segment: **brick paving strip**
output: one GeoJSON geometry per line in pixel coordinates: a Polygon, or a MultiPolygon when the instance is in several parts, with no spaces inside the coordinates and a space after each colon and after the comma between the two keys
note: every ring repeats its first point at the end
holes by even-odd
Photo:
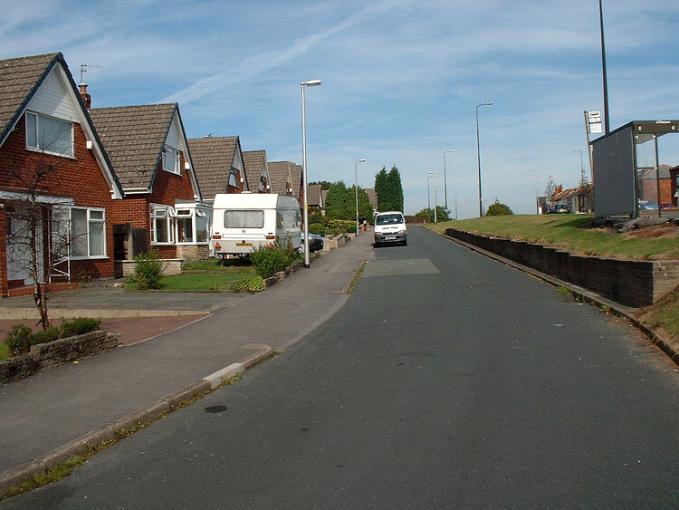
{"type": "MultiPolygon", "coordinates": [[[[224,382],[276,352],[280,352],[312,331],[335,313],[348,299],[348,291],[356,273],[373,254],[371,246],[372,237],[369,233],[314,261],[311,268],[298,270],[291,277],[260,294],[185,294],[107,292],[107,290],[85,289],[92,292],[65,293],[52,299],[53,310],[83,310],[83,302],[96,303],[99,309],[145,310],[150,315],[164,308],[179,317],[176,311],[211,312],[201,320],[192,314],[193,322],[148,341],[112,350],[81,361],[46,370],[26,379],[0,387],[0,493],[67,460],[77,454],[95,449],[130,430],[135,430],[214,389],[224,382]]],[[[19,299],[10,303],[16,308],[27,308],[19,299]]]]}

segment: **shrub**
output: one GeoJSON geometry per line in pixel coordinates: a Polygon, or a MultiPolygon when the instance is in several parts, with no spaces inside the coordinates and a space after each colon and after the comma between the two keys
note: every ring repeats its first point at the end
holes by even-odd
{"type": "Polygon", "coordinates": [[[56,340],[62,337],[62,331],[60,327],[52,326],[46,329],[37,331],[30,336],[30,345],[33,345],[51,342],[56,340]]]}
{"type": "Polygon", "coordinates": [[[250,254],[250,258],[258,275],[263,278],[267,278],[275,274],[275,272],[282,270],[285,266],[283,253],[281,253],[272,246],[266,246],[254,249],[250,254]]]}
{"type": "Polygon", "coordinates": [[[72,319],[63,321],[61,326],[62,332],[62,337],[66,338],[67,337],[79,335],[98,330],[101,324],[101,320],[90,318],[85,318],[79,317],[72,319]]]}
{"type": "Polygon", "coordinates": [[[486,215],[488,216],[511,215],[513,215],[513,213],[509,207],[505,204],[501,203],[496,200],[493,204],[489,206],[486,215]]]}
{"type": "Polygon", "coordinates": [[[30,339],[32,332],[30,327],[20,324],[12,327],[5,338],[5,343],[13,355],[18,355],[27,352],[30,347],[30,339]]]}
{"type": "Polygon", "coordinates": [[[322,223],[310,223],[308,229],[309,232],[311,233],[320,235],[324,237],[325,236],[326,226],[322,223]]]}
{"type": "Polygon", "coordinates": [[[259,277],[255,277],[249,279],[241,280],[233,282],[231,286],[231,290],[235,292],[245,291],[254,293],[262,291],[266,288],[263,280],[259,277]]]}
{"type": "Polygon", "coordinates": [[[267,278],[274,275],[277,272],[284,270],[286,266],[290,263],[290,251],[295,251],[290,248],[283,249],[277,245],[271,245],[260,247],[253,250],[250,255],[250,258],[258,275],[263,278],[267,278]]]}
{"type": "Polygon", "coordinates": [[[135,267],[134,274],[130,280],[135,284],[137,289],[141,290],[156,289],[160,289],[160,282],[162,278],[162,273],[163,265],[157,250],[153,250],[147,253],[141,253],[134,258],[135,262],[135,267]]]}
{"type": "Polygon", "coordinates": [[[328,220],[326,224],[326,229],[331,231],[335,233],[334,235],[356,232],[356,225],[355,221],[349,220],[339,220],[335,219],[333,220],[328,220]]]}

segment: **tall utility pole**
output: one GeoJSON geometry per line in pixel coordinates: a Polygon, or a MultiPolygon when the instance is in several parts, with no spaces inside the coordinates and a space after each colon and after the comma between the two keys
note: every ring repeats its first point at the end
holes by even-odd
{"type": "Polygon", "coordinates": [[[479,108],[485,106],[489,106],[493,105],[493,102],[485,102],[487,103],[478,104],[476,107],[476,127],[477,149],[478,175],[478,183],[479,205],[479,216],[482,217],[483,215],[482,188],[481,181],[481,163],[480,150],[479,127],[479,108]]]}
{"type": "Polygon", "coordinates": [[[428,208],[430,212],[431,210],[430,189],[431,185],[431,179],[434,175],[434,171],[429,171],[428,174],[427,193],[428,191],[428,208]]]}
{"type": "Polygon", "coordinates": [[[580,156],[580,178],[581,176],[580,183],[582,187],[585,183],[586,179],[584,167],[582,150],[580,149],[574,149],[574,152],[578,152],[580,156]]]}
{"type": "Polygon", "coordinates": [[[322,85],[320,80],[309,80],[301,83],[301,105],[302,127],[303,168],[303,194],[304,192],[303,203],[304,239],[304,268],[310,268],[309,249],[308,214],[308,192],[307,147],[306,118],[305,99],[305,91],[306,87],[318,86],[322,85]]]}
{"type": "Polygon", "coordinates": [[[609,113],[608,85],[607,80],[606,52],[605,47],[605,39],[603,15],[603,11],[602,0],[599,0],[600,28],[601,47],[602,57],[602,71],[603,85],[604,107],[604,124],[605,134],[609,134],[610,130],[609,113]]]}
{"type": "Polygon", "coordinates": [[[357,167],[358,163],[365,162],[366,160],[365,158],[361,158],[354,161],[355,165],[355,196],[356,218],[356,235],[359,236],[359,225],[358,192],[358,186],[357,182],[358,178],[358,172],[357,167]]]}
{"type": "Polygon", "coordinates": [[[455,149],[452,149],[444,151],[443,158],[444,166],[443,171],[444,169],[444,207],[447,211],[448,208],[447,197],[447,186],[446,165],[446,155],[447,153],[451,153],[455,151],[455,149]]]}

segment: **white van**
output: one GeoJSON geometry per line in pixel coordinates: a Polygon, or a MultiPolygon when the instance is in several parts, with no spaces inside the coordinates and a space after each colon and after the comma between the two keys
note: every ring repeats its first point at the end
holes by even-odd
{"type": "Polygon", "coordinates": [[[407,246],[407,234],[405,218],[400,211],[379,212],[375,217],[374,238],[374,245],[378,246],[385,243],[401,243],[407,246]]]}
{"type": "Polygon", "coordinates": [[[292,248],[299,250],[301,243],[301,219],[299,202],[293,197],[286,195],[244,192],[239,194],[217,194],[214,199],[210,245],[211,251],[215,256],[238,255],[248,254],[256,248],[278,242],[283,245],[290,243],[292,248]]]}

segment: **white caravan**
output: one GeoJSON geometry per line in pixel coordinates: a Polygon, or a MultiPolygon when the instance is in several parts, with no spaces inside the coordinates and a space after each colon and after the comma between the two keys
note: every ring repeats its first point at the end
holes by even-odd
{"type": "Polygon", "coordinates": [[[214,199],[210,245],[212,254],[223,258],[228,255],[247,255],[256,248],[275,243],[285,245],[290,242],[291,247],[299,250],[301,245],[301,219],[299,202],[293,197],[286,195],[244,192],[239,194],[217,194],[214,199]]]}

